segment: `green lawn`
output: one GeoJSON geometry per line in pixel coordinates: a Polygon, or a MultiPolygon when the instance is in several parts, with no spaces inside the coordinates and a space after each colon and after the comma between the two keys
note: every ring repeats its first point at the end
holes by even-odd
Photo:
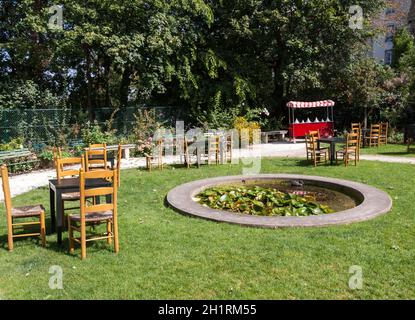
{"type": "MultiPolygon", "coordinates": [[[[367,183],[387,191],[394,200],[393,210],[388,214],[369,221],[352,225],[323,228],[269,230],[250,228],[212,222],[184,216],[166,207],[164,201],[167,192],[175,186],[191,180],[222,175],[241,174],[241,167],[229,165],[187,169],[168,169],[150,173],[137,170],[122,171],[122,186],[119,194],[120,252],[117,256],[102,242],[97,242],[88,247],[88,258],[84,262],[79,259],[80,250],[76,249],[76,255],[69,255],[65,249],[56,248],[56,235],[48,235],[48,248],[42,248],[33,240],[18,240],[13,253],[7,253],[4,209],[0,213],[0,232],[2,247],[0,251],[0,299],[188,299],[382,299],[415,299],[415,214],[413,206],[415,199],[415,169],[412,165],[361,161],[358,167],[328,166],[316,168],[303,165],[296,159],[265,159],[262,163],[262,173],[298,173],[336,177],[367,183]],[[363,268],[363,290],[348,289],[349,266],[358,265],[363,268]],[[63,290],[51,290],[48,285],[50,275],[47,270],[55,264],[63,268],[63,290]]],[[[48,203],[48,190],[43,188],[14,198],[14,205],[35,202],[48,203]]]]}
{"type": "Polygon", "coordinates": [[[374,147],[370,148],[366,147],[361,149],[361,154],[368,154],[373,155],[375,154],[388,156],[407,157],[415,157],[415,152],[412,152],[408,153],[407,150],[407,145],[397,144],[390,144],[386,145],[383,145],[378,147],[374,147]]]}

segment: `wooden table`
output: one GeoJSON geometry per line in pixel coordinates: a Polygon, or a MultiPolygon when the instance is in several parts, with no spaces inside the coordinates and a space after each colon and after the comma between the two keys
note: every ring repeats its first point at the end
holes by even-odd
{"type": "MultiPolygon", "coordinates": [[[[50,198],[51,226],[51,231],[55,233],[55,226],[57,233],[57,241],[58,245],[62,245],[62,237],[64,213],[63,210],[62,194],[67,193],[75,192],[79,192],[80,190],[79,186],[80,182],[80,178],[68,178],[66,179],[59,179],[61,180],[53,179],[49,180],[50,198]]],[[[86,189],[101,187],[107,187],[112,185],[112,183],[104,179],[86,179],[86,189]]],[[[105,201],[110,202],[111,200],[111,196],[107,196],[105,201]]],[[[99,199],[96,200],[99,202],[99,199]]]]}
{"type": "Polygon", "coordinates": [[[333,165],[335,161],[336,155],[336,144],[341,143],[346,143],[346,139],[337,137],[321,137],[321,138],[317,140],[318,146],[319,149],[320,147],[320,143],[326,143],[330,144],[330,164],[333,165]]]}

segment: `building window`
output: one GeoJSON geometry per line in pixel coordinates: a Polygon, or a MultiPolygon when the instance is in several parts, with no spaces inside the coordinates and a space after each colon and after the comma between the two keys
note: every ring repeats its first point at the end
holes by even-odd
{"type": "Polygon", "coordinates": [[[386,11],[386,15],[390,15],[395,13],[395,9],[393,8],[387,8],[386,11]]]}
{"type": "Polygon", "coordinates": [[[391,23],[387,25],[387,33],[385,38],[385,42],[393,42],[393,38],[396,32],[396,25],[393,23],[391,23]]]}
{"type": "Polygon", "coordinates": [[[387,65],[391,65],[392,64],[393,54],[393,50],[386,50],[385,53],[384,63],[387,65]]]}

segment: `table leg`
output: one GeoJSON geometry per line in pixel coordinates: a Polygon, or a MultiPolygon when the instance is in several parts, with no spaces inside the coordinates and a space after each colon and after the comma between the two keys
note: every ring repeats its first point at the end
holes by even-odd
{"type": "Polygon", "coordinates": [[[51,221],[51,225],[50,227],[51,233],[54,233],[56,228],[56,223],[55,206],[55,193],[53,189],[51,187],[50,190],[50,207],[51,221]]]}
{"type": "Polygon", "coordinates": [[[63,218],[64,214],[63,210],[62,193],[59,191],[57,191],[56,198],[56,205],[57,211],[56,209],[57,217],[57,241],[58,245],[62,245],[62,241],[63,223],[63,218]]]}
{"type": "Polygon", "coordinates": [[[335,160],[335,153],[336,155],[335,144],[333,143],[331,143],[330,148],[330,164],[333,165],[335,160]]]}

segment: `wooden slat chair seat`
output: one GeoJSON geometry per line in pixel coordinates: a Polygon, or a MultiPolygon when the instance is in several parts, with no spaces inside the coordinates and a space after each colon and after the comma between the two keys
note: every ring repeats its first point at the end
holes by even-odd
{"type": "Polygon", "coordinates": [[[109,245],[114,239],[114,250],[117,254],[119,250],[118,231],[117,200],[117,187],[118,189],[117,169],[85,172],[81,169],[79,174],[80,178],[80,214],[68,215],[69,250],[73,254],[75,242],[81,244],[81,259],[86,259],[86,245],[87,241],[106,240],[109,245]],[[103,187],[87,189],[85,187],[87,179],[104,179],[112,182],[111,187],[103,187]],[[103,223],[107,224],[106,232],[102,234],[92,234],[87,237],[86,226],[91,224],[96,225],[103,223]],[[91,203],[87,201],[87,197],[98,197],[101,196],[111,196],[111,203],[91,203]],[[74,236],[75,231],[79,233],[79,237],[74,236]]]}
{"type": "Polygon", "coordinates": [[[8,173],[7,166],[2,164],[1,169],[1,176],[2,180],[7,219],[8,241],[8,250],[13,252],[14,246],[14,238],[40,236],[42,246],[46,246],[45,210],[42,204],[16,207],[12,206],[8,173]],[[28,226],[39,226],[39,232],[25,233],[21,233],[15,234],[14,231],[17,228],[24,228],[28,226]],[[20,219],[25,219],[27,218],[37,218],[37,221],[29,221],[17,223],[15,220],[20,219]]]}
{"type": "Polygon", "coordinates": [[[45,212],[45,208],[40,204],[36,205],[33,205],[17,207],[12,207],[12,217],[31,217],[40,216],[41,214],[45,212]]]}
{"type": "MultiPolygon", "coordinates": [[[[103,212],[96,212],[86,215],[85,220],[87,222],[100,222],[110,220],[114,219],[113,218],[113,212],[111,211],[105,211],[103,212]]],[[[81,215],[79,214],[74,214],[70,216],[70,219],[73,221],[80,221],[81,219],[81,215]]]]}
{"type": "Polygon", "coordinates": [[[62,200],[65,201],[76,201],[80,199],[80,192],[73,192],[69,193],[63,193],[62,196],[62,200]]]}

